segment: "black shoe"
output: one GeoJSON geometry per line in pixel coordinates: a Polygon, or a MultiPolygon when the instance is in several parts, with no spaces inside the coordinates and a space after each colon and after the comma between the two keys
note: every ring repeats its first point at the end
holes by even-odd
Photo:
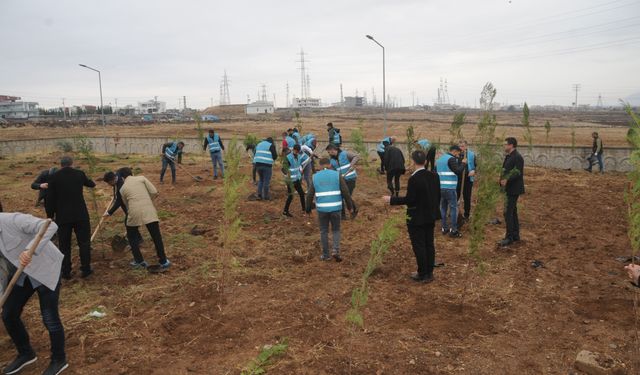
{"type": "Polygon", "coordinates": [[[68,362],[65,360],[60,361],[58,360],[52,360],[49,366],[43,373],[43,375],[56,375],[60,374],[69,367],[68,362]]]}
{"type": "Polygon", "coordinates": [[[455,238],[461,238],[463,234],[458,231],[451,231],[449,235],[450,237],[455,238]]]}
{"type": "Polygon", "coordinates": [[[93,274],[93,270],[89,270],[87,271],[82,271],[81,276],[81,278],[85,279],[89,277],[89,276],[93,274]]]}
{"type": "Polygon", "coordinates": [[[417,282],[422,283],[429,283],[433,281],[434,280],[433,276],[425,275],[420,275],[417,273],[415,273],[411,275],[411,279],[417,282]]]}
{"type": "Polygon", "coordinates": [[[29,355],[20,355],[12,362],[3,369],[3,374],[7,375],[16,374],[18,373],[27,366],[36,362],[38,357],[33,353],[29,355]]]}
{"type": "Polygon", "coordinates": [[[284,211],[282,214],[283,216],[288,217],[293,217],[293,215],[287,211],[284,211]]]}
{"type": "Polygon", "coordinates": [[[445,236],[449,234],[451,232],[448,230],[442,229],[441,231],[442,235],[446,235],[445,236]]]}
{"type": "Polygon", "coordinates": [[[68,273],[64,273],[60,276],[64,279],[67,280],[71,280],[73,276],[74,275],[70,272],[68,273]]]}
{"type": "Polygon", "coordinates": [[[592,173],[592,170],[588,168],[585,168],[584,170],[590,173],[592,173]]]}
{"type": "Polygon", "coordinates": [[[356,219],[357,216],[359,212],[358,209],[355,209],[353,212],[352,210],[351,217],[352,220],[356,219]]]}
{"type": "Polygon", "coordinates": [[[337,253],[333,253],[332,257],[337,261],[335,262],[341,262],[342,260],[341,256],[337,253]]]}
{"type": "Polygon", "coordinates": [[[502,247],[506,247],[514,243],[514,241],[513,240],[509,238],[506,238],[498,242],[498,245],[502,247]]]}

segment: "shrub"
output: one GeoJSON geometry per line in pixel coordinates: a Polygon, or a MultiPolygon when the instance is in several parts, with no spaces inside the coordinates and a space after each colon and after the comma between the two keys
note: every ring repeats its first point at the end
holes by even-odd
{"type": "Polygon", "coordinates": [[[243,146],[244,144],[245,148],[251,145],[256,146],[258,143],[258,139],[256,135],[249,133],[247,133],[243,141],[243,146]]]}
{"type": "Polygon", "coordinates": [[[410,160],[410,156],[414,150],[415,143],[417,140],[415,134],[414,126],[412,125],[411,125],[407,127],[406,132],[406,137],[408,157],[407,160],[408,161],[410,160]]]}
{"type": "Polygon", "coordinates": [[[549,120],[547,120],[544,125],[545,131],[546,142],[548,145],[549,141],[549,137],[551,129],[551,124],[549,120]]]}
{"type": "Polygon", "coordinates": [[[73,144],[71,141],[67,140],[58,140],[60,141],[56,142],[56,147],[61,151],[67,153],[73,152],[73,144]]]}
{"type": "Polygon", "coordinates": [[[279,356],[283,354],[287,351],[288,347],[288,343],[286,338],[281,340],[274,345],[265,345],[262,349],[258,356],[249,363],[241,373],[241,375],[258,375],[265,374],[267,370],[266,368],[271,364],[271,360],[275,357],[279,356]]]}
{"type": "Polygon", "coordinates": [[[463,138],[462,129],[466,119],[466,113],[459,113],[455,114],[449,130],[451,137],[451,144],[457,144],[458,141],[463,138]]]}

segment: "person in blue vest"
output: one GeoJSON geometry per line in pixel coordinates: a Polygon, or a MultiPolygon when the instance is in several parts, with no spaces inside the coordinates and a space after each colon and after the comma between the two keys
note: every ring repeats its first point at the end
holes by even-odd
{"type": "Polygon", "coordinates": [[[287,149],[292,150],[293,146],[297,143],[296,142],[294,138],[290,136],[288,132],[283,132],[282,135],[282,140],[283,138],[282,146],[283,150],[289,148],[287,149]]]}
{"type": "Polygon", "coordinates": [[[457,214],[458,204],[456,190],[459,177],[466,168],[466,159],[458,159],[461,152],[460,146],[455,145],[449,146],[449,152],[441,156],[436,162],[436,171],[440,179],[441,199],[440,205],[442,224],[442,234],[457,238],[463,235],[458,231],[457,214]],[[450,213],[451,221],[451,225],[449,228],[448,213],[450,213]]]}
{"type": "Polygon", "coordinates": [[[287,188],[287,197],[282,215],[288,217],[293,217],[289,210],[291,204],[293,200],[293,189],[297,192],[299,196],[302,210],[304,213],[305,209],[305,198],[301,183],[302,181],[302,164],[309,159],[307,155],[301,152],[301,147],[297,144],[293,146],[292,152],[285,148],[285,156],[283,162],[282,171],[285,177],[285,181],[287,188]]]}
{"type": "Polygon", "coordinates": [[[269,137],[259,143],[256,147],[255,155],[253,160],[255,164],[259,180],[258,182],[256,198],[258,200],[271,200],[269,190],[272,173],[272,169],[274,161],[277,160],[278,156],[273,139],[269,137]]]}
{"type": "Polygon", "coordinates": [[[379,173],[384,175],[385,171],[385,163],[384,159],[386,147],[392,145],[395,141],[395,137],[385,137],[377,146],[377,152],[379,156],[380,160],[380,164],[379,173]]]}
{"type": "MultiPolygon", "coordinates": [[[[356,186],[357,174],[355,168],[359,160],[359,156],[354,153],[345,151],[330,143],[326,149],[329,153],[331,166],[342,175],[349,189],[350,196],[352,197],[356,186]]],[[[346,221],[346,215],[343,205],[342,210],[342,219],[346,221]]],[[[354,202],[353,204],[354,210],[358,211],[354,202]]]]}
{"type": "Polygon", "coordinates": [[[350,211],[352,219],[356,218],[357,212],[352,201],[348,186],[343,177],[338,171],[331,169],[331,161],[327,158],[321,158],[319,162],[321,170],[313,175],[312,182],[307,193],[306,204],[306,212],[310,213],[315,201],[315,206],[317,213],[320,232],[322,251],[321,260],[326,261],[331,259],[329,252],[329,242],[328,238],[329,226],[331,226],[333,241],[332,256],[338,262],[342,261],[340,253],[340,240],[341,234],[340,230],[341,216],[345,204],[350,211]]]}
{"type": "Polygon", "coordinates": [[[426,155],[426,159],[425,168],[432,171],[435,169],[435,163],[436,147],[427,139],[421,139],[414,142],[417,149],[424,151],[426,155]]]}
{"type": "Polygon", "coordinates": [[[305,144],[301,145],[301,149],[302,153],[308,157],[302,165],[303,171],[303,178],[305,182],[308,189],[311,184],[311,177],[315,170],[315,159],[319,157],[315,152],[317,146],[317,142],[315,138],[307,138],[305,144]]]}
{"type": "Polygon", "coordinates": [[[222,141],[219,135],[212,129],[210,129],[207,136],[205,137],[203,145],[203,151],[209,149],[210,154],[213,165],[214,179],[218,179],[218,170],[217,168],[219,165],[220,169],[221,177],[224,178],[224,165],[222,155],[222,151],[224,150],[224,146],[222,141]]]}
{"type": "Polygon", "coordinates": [[[464,175],[464,179],[459,177],[457,186],[456,188],[457,196],[462,198],[464,202],[464,212],[462,218],[463,222],[469,221],[471,210],[471,198],[473,186],[475,179],[477,161],[475,153],[468,148],[468,144],[466,140],[460,140],[458,144],[461,150],[460,159],[467,158],[467,166],[464,175]]]}
{"type": "Polygon", "coordinates": [[[302,141],[302,137],[297,128],[293,128],[291,132],[290,136],[295,140],[296,144],[302,144],[301,141],[302,141]]]}
{"type": "Polygon", "coordinates": [[[171,142],[165,143],[162,147],[162,167],[160,177],[160,183],[162,184],[167,167],[169,166],[171,170],[172,180],[172,184],[176,184],[176,171],[175,162],[181,164],[182,160],[182,151],[184,147],[184,142],[180,141],[178,142],[171,142]]]}
{"type": "Polygon", "coordinates": [[[329,144],[332,144],[338,147],[340,147],[342,143],[342,138],[340,134],[340,129],[335,128],[332,123],[333,122],[329,122],[328,124],[327,122],[328,140],[329,144]]]}

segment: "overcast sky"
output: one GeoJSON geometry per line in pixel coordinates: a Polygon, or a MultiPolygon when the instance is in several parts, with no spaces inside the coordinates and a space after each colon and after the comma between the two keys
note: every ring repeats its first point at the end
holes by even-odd
{"type": "Polygon", "coordinates": [[[447,79],[451,103],[474,105],[484,83],[491,80],[498,89],[497,102],[570,105],[573,101],[572,84],[582,84],[577,102],[596,104],[600,93],[606,105],[640,91],[640,0],[433,0],[215,1],[182,1],[1,0],[0,5],[0,33],[2,40],[0,58],[0,94],[16,95],[45,107],[60,106],[64,97],[68,104],[99,104],[97,74],[77,66],[81,62],[102,70],[104,102],[120,106],[157,97],[173,109],[184,94],[189,107],[202,108],[219,102],[220,81],[225,69],[229,76],[232,103],[246,103],[248,94],[255,101],[260,85],[265,84],[270,100],[275,93],[277,106],[285,105],[287,82],[292,96],[300,94],[299,51],[303,47],[307,55],[312,95],[327,103],[339,101],[342,82],[345,96],[365,93],[371,101],[373,88],[379,101],[382,97],[382,49],[364,36],[370,33],[387,48],[387,93],[405,105],[412,104],[412,91],[420,104],[433,104],[441,76],[447,79]]]}

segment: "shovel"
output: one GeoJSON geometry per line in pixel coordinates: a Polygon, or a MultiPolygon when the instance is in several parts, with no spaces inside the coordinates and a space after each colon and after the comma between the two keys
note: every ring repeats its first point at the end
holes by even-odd
{"type": "MultiPolygon", "coordinates": [[[[100,228],[106,217],[104,216],[102,216],[92,235],[90,239],[90,242],[93,242],[100,228]]],[[[105,210],[108,210],[111,206],[114,200],[114,198],[112,198],[105,210]]]]}
{"type": "Polygon", "coordinates": [[[460,206],[460,202],[463,201],[462,197],[464,196],[464,192],[466,179],[467,177],[467,173],[466,168],[463,172],[462,176],[460,193],[460,197],[456,197],[458,198],[457,205],[458,203],[458,227],[461,228],[465,223],[466,222],[462,214],[462,210],[460,206]]]}
{"type": "MultiPolygon", "coordinates": [[[[8,298],[13,288],[17,282],[20,276],[23,272],[25,267],[20,265],[12,278],[6,288],[0,300],[0,308],[2,307],[8,298]]],[[[49,227],[51,223],[51,219],[47,219],[42,227],[38,233],[31,247],[27,250],[29,255],[32,257],[49,227]]]]}
{"type": "Polygon", "coordinates": [[[189,172],[186,168],[182,167],[180,164],[176,163],[174,164],[182,171],[183,171],[191,177],[196,181],[199,182],[203,181],[203,178],[199,176],[195,176],[189,172]]]}

